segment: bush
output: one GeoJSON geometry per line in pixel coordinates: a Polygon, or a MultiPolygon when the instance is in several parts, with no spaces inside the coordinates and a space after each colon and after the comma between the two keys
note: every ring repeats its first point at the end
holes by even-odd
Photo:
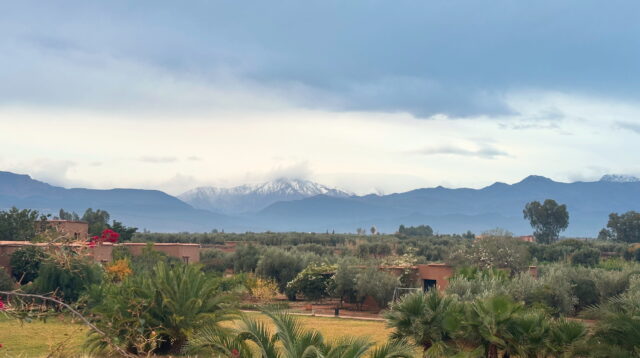
{"type": "Polygon", "coordinates": [[[15,289],[15,282],[9,274],[2,268],[0,268],[0,291],[11,291],[15,289]]]}
{"type": "Polygon", "coordinates": [[[224,252],[220,250],[214,249],[208,249],[200,252],[200,262],[203,266],[203,272],[216,272],[220,273],[225,271],[228,268],[233,266],[231,255],[224,252]]]}
{"type": "Polygon", "coordinates": [[[11,255],[10,264],[12,270],[12,274],[16,281],[20,282],[21,284],[25,284],[31,282],[37,278],[41,263],[46,257],[46,253],[40,248],[36,246],[28,246],[17,250],[11,255]]]}
{"type": "Polygon", "coordinates": [[[235,273],[244,272],[254,272],[258,264],[260,257],[260,250],[252,244],[239,246],[232,256],[231,260],[233,264],[233,268],[235,273]]]}
{"type": "Polygon", "coordinates": [[[367,296],[371,296],[380,308],[386,308],[388,304],[393,298],[395,288],[400,286],[400,282],[398,278],[390,274],[373,267],[371,267],[360,273],[356,276],[356,285],[357,295],[361,303],[363,303],[367,296]]]}
{"type": "Polygon", "coordinates": [[[268,248],[260,259],[256,268],[256,273],[260,276],[273,279],[277,282],[280,292],[284,292],[288,282],[294,279],[298,273],[302,271],[306,267],[313,261],[319,261],[319,257],[315,255],[307,253],[303,254],[296,251],[287,251],[282,249],[272,248],[268,248]]]}
{"type": "MultiPolygon", "coordinates": [[[[96,325],[124,349],[136,354],[153,352],[158,353],[179,353],[184,346],[190,334],[199,328],[206,327],[222,329],[218,324],[222,321],[232,319],[234,311],[230,310],[231,296],[222,292],[222,280],[206,275],[197,266],[180,264],[172,267],[164,262],[160,262],[150,271],[130,276],[119,284],[113,283],[92,286],[87,297],[88,306],[95,319],[96,325]]],[[[94,350],[103,350],[108,347],[101,335],[92,333],[90,344],[94,350]]]]}
{"type": "Polygon", "coordinates": [[[571,260],[572,264],[576,265],[580,265],[592,267],[598,265],[600,258],[600,251],[596,249],[592,248],[583,248],[578,250],[572,255],[571,260]]]}
{"type": "Polygon", "coordinates": [[[64,263],[53,261],[49,261],[42,264],[39,271],[38,276],[29,289],[32,292],[40,294],[54,294],[55,296],[68,303],[76,302],[80,296],[89,286],[101,282],[102,278],[102,271],[101,267],[85,259],[73,258],[70,262],[64,263]]]}
{"type": "Polygon", "coordinates": [[[308,300],[314,301],[328,296],[330,291],[331,278],[337,267],[330,265],[319,265],[311,264],[297,275],[295,279],[291,281],[287,284],[287,291],[290,292],[300,293],[308,300]]]}

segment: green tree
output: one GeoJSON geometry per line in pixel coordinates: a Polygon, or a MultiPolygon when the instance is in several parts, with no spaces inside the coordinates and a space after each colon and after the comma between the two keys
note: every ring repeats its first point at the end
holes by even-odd
{"type": "Polygon", "coordinates": [[[314,301],[328,296],[329,294],[332,274],[336,271],[336,266],[323,264],[311,264],[302,271],[291,281],[287,285],[287,291],[290,292],[300,293],[308,300],[314,301]]]}
{"type": "Polygon", "coordinates": [[[298,273],[302,271],[313,259],[315,255],[307,254],[302,254],[298,252],[292,252],[277,248],[269,248],[264,253],[257,264],[256,273],[261,276],[274,279],[278,285],[280,291],[284,292],[288,282],[294,279],[298,273]]]}
{"type": "Polygon", "coordinates": [[[395,289],[396,288],[401,286],[399,278],[386,272],[382,271],[375,267],[371,267],[357,274],[356,279],[356,288],[358,299],[362,304],[368,295],[377,303],[380,308],[385,308],[392,299],[395,289]]]}
{"type": "Polygon", "coordinates": [[[122,242],[126,242],[130,241],[133,237],[133,235],[137,232],[138,228],[134,227],[128,227],[119,221],[113,220],[112,225],[111,223],[110,228],[119,234],[120,234],[120,241],[122,242]]]}
{"type": "Polygon", "coordinates": [[[344,301],[352,302],[357,298],[356,281],[356,277],[358,273],[358,269],[355,267],[356,263],[354,260],[345,258],[339,261],[334,277],[333,275],[332,295],[340,299],[340,306],[344,301]]]}
{"type": "Polygon", "coordinates": [[[27,246],[17,250],[12,254],[10,259],[11,273],[16,280],[22,284],[25,284],[31,282],[37,278],[40,267],[42,261],[44,261],[47,255],[42,249],[36,246],[27,246]]]}
{"type": "Polygon", "coordinates": [[[82,221],[88,222],[89,228],[89,236],[99,236],[105,229],[109,228],[109,224],[110,214],[106,211],[99,209],[98,208],[95,212],[92,208],[88,208],[85,212],[82,217],[82,221]]]}
{"type": "Polygon", "coordinates": [[[600,258],[600,250],[594,248],[590,248],[586,247],[587,248],[582,248],[576,251],[571,257],[571,263],[575,265],[579,265],[588,266],[592,267],[598,265],[600,258]]]}
{"type": "Polygon", "coordinates": [[[528,202],[523,210],[524,218],[530,221],[531,226],[535,229],[534,235],[538,243],[551,243],[556,241],[559,237],[559,233],[567,228],[569,223],[569,214],[565,205],[560,205],[554,200],[548,199],[542,204],[537,201],[528,202]]]}
{"type": "Polygon", "coordinates": [[[58,217],[60,220],[79,221],[80,219],[79,215],[75,212],[68,212],[61,208],[59,211],[58,217]]]}
{"type": "Polygon", "coordinates": [[[260,257],[260,250],[255,246],[251,244],[247,245],[242,245],[236,248],[236,251],[233,253],[232,258],[234,272],[238,273],[241,272],[254,272],[258,264],[260,257]]]}
{"type": "MultiPolygon", "coordinates": [[[[12,277],[2,268],[0,268],[0,291],[10,291],[14,290],[16,284],[12,277]]],[[[2,295],[0,295],[0,300],[2,297],[2,295]]]]}
{"type": "Polygon", "coordinates": [[[414,236],[429,237],[433,235],[433,229],[428,225],[420,225],[415,227],[413,226],[405,227],[404,225],[400,225],[398,230],[398,234],[402,236],[408,236],[406,237],[414,236]]]}
{"type": "Polygon", "coordinates": [[[29,241],[35,238],[38,228],[36,224],[38,220],[47,220],[39,215],[38,211],[27,209],[20,210],[13,206],[9,211],[0,211],[0,241],[29,241]]]}
{"type": "Polygon", "coordinates": [[[615,240],[630,243],[635,243],[640,242],[640,213],[633,211],[629,211],[620,215],[616,213],[610,213],[607,225],[609,236],[610,237],[615,240]]]}

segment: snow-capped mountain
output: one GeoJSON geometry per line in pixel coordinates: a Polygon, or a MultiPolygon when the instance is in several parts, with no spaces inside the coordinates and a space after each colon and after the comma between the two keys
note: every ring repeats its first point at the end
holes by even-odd
{"type": "Polygon", "coordinates": [[[602,182],[606,182],[625,183],[636,182],[640,182],[640,179],[634,176],[628,175],[612,174],[608,174],[603,176],[600,180],[602,182]]]}
{"type": "Polygon", "coordinates": [[[229,188],[199,187],[186,192],[177,197],[196,208],[227,214],[235,214],[259,211],[276,202],[297,200],[320,195],[325,195],[333,197],[347,197],[352,194],[306,180],[294,179],[279,179],[272,181],[254,185],[245,185],[229,188]]]}

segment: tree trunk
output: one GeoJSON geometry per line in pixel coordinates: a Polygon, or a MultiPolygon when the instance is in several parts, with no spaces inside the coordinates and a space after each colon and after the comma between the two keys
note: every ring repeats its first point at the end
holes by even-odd
{"type": "Polygon", "coordinates": [[[498,350],[496,345],[492,344],[490,344],[487,351],[486,357],[489,358],[498,358],[498,350]]]}

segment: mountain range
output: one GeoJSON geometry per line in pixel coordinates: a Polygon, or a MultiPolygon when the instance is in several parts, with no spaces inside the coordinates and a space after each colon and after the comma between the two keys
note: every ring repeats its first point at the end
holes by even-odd
{"type": "Polygon", "coordinates": [[[257,185],[247,185],[228,189],[204,187],[188,191],[177,198],[157,190],[123,189],[98,190],[78,188],[68,189],[47,184],[19,174],[0,172],[0,210],[13,206],[36,209],[46,213],[56,213],[61,208],[81,213],[89,207],[107,210],[112,214],[112,218],[137,227],[162,232],[191,231],[209,231],[215,228],[233,232],[256,231],[354,232],[358,227],[367,228],[375,225],[381,232],[394,232],[400,224],[409,225],[428,224],[440,233],[459,233],[469,230],[477,233],[492,228],[499,227],[521,234],[529,234],[532,230],[522,216],[524,205],[530,201],[550,198],[567,205],[570,215],[570,224],[565,236],[595,237],[600,229],[605,227],[610,212],[640,211],[640,180],[634,177],[621,175],[604,175],[600,181],[564,183],[540,176],[530,176],[517,183],[509,184],[498,182],[480,189],[434,187],[387,195],[370,195],[359,196],[308,181],[281,179],[257,185]]]}
{"type": "Polygon", "coordinates": [[[290,180],[286,179],[277,179],[272,181],[255,185],[243,185],[230,188],[200,187],[190,190],[178,196],[178,198],[198,209],[203,209],[225,214],[232,214],[255,213],[278,201],[292,201],[320,195],[325,195],[333,197],[349,197],[350,193],[305,180],[297,179],[290,180]]]}

